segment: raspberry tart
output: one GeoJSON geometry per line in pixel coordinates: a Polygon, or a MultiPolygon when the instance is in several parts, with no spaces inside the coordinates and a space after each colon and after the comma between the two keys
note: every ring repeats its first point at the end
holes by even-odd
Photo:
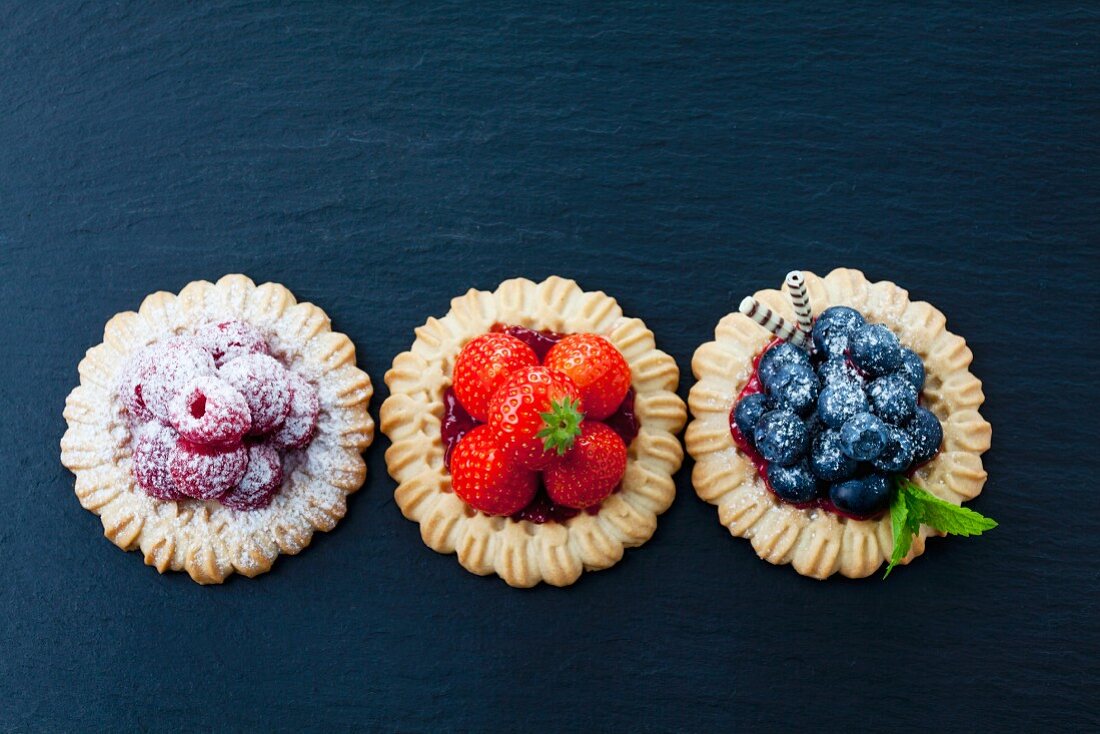
{"type": "Polygon", "coordinates": [[[233,572],[252,577],[267,571],[280,553],[295,554],[308,545],[315,530],[331,530],[346,512],[346,496],[361,487],[367,471],[360,453],[372,442],[374,425],[366,409],[373,390],[368,376],[356,367],[354,346],[346,336],[332,331],[326,313],[310,303],[299,303],[282,284],[256,285],[244,275],[227,275],[215,283],[193,281],[177,295],[158,291],[145,299],[138,312],[119,313],[106,324],[103,343],[89,350],[79,367],[81,382],[68,396],[64,414],[69,426],[61,442],[61,462],[76,474],[76,494],[83,506],[101,517],[106,536],[123,550],[141,549],[146,562],[160,570],[186,571],[198,584],[220,583],[233,572]]]}
{"type": "Polygon", "coordinates": [[[691,363],[697,380],[688,400],[694,418],[686,432],[686,446],[695,460],[693,483],[700,498],[718,507],[720,520],[734,535],[750,539],[759,556],[774,564],[791,564],[800,574],[823,580],[836,573],[853,578],[867,577],[887,562],[887,572],[923,553],[929,535],[950,533],[974,536],[997,524],[960,504],[979,495],[987,477],[980,457],[990,446],[991,428],[978,411],[984,400],[981,383],[968,369],[973,356],[963,339],[946,330],[944,315],[926,302],[911,302],[906,291],[891,282],[869,282],[860,271],[838,268],[823,278],[796,270],[787,277],[789,297],[779,290],[760,291],[719,322],[714,340],[698,348],[691,363]]]}
{"type": "Polygon", "coordinates": [[[686,422],[686,406],[675,393],[680,373],[673,359],[656,348],[654,337],[641,320],[624,317],[617,301],[601,292],[585,292],[573,281],[554,276],[538,284],[522,278],[505,281],[493,292],[473,290],[452,301],[450,313],[418,327],[412,349],[397,356],[385,378],[391,394],[381,408],[381,426],[394,445],[385,453],[389,472],[399,484],[394,497],[404,516],[420,524],[423,541],[439,553],[456,553],[462,566],[477,575],[497,574],[513,587],[531,587],[543,581],[560,587],[574,583],[583,571],[609,568],[621,559],[624,548],[644,544],[656,530],[657,516],[668,508],[676,495],[672,477],[684,457],[676,435],[686,422]]]}

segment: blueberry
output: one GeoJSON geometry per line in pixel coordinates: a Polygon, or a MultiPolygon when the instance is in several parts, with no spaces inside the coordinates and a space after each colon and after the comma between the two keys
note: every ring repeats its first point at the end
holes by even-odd
{"type": "Polygon", "coordinates": [[[808,442],[808,436],[805,424],[793,413],[780,410],[775,410],[764,414],[757,423],[754,435],[756,448],[766,460],[783,466],[788,466],[795,463],[805,454],[808,442]]]}
{"type": "Polygon", "coordinates": [[[841,447],[841,440],[839,431],[826,429],[815,438],[810,456],[810,466],[813,473],[822,480],[832,482],[849,478],[856,470],[859,463],[844,454],[841,447]]]}
{"type": "Polygon", "coordinates": [[[857,414],[846,422],[840,430],[841,448],[845,455],[857,461],[870,461],[879,455],[885,447],[888,436],[888,427],[881,419],[867,412],[857,414]]]}
{"type": "Polygon", "coordinates": [[[827,428],[816,411],[814,411],[804,418],[808,434],[808,438],[811,444],[814,438],[821,432],[827,428]]]}
{"type": "Polygon", "coordinates": [[[759,419],[768,409],[766,405],[766,396],[761,393],[746,395],[737,404],[734,416],[736,426],[751,445],[754,441],[754,429],[759,419]]]}
{"type": "Polygon", "coordinates": [[[809,366],[809,357],[807,353],[789,342],[782,342],[767,350],[761,358],[757,368],[758,374],[762,383],[766,386],[770,383],[780,368],[787,365],[798,364],[809,366]]]}
{"type": "Polygon", "coordinates": [[[906,430],[890,425],[888,441],[885,448],[871,463],[878,470],[889,473],[903,473],[912,465],[913,453],[913,443],[906,430]]]}
{"type": "Polygon", "coordinates": [[[825,385],[837,383],[850,383],[860,386],[865,382],[864,378],[849,362],[845,356],[831,358],[823,362],[818,366],[817,370],[820,381],[825,385]]]}
{"type": "Polygon", "coordinates": [[[849,346],[851,360],[860,369],[872,376],[879,376],[891,373],[901,364],[901,347],[897,338],[889,328],[880,324],[865,324],[852,335],[849,346]]]}
{"type": "Polygon", "coordinates": [[[814,407],[818,397],[819,385],[817,376],[809,366],[798,364],[789,364],[782,367],[777,371],[767,387],[778,408],[790,410],[802,416],[807,415],[814,407]]]}
{"type": "Polygon", "coordinates": [[[903,347],[902,352],[902,359],[897,371],[898,375],[912,385],[918,393],[923,389],[925,378],[925,370],[922,359],[916,353],[909,349],[903,347]]]}
{"type": "Polygon", "coordinates": [[[855,330],[864,325],[865,321],[862,315],[854,309],[843,306],[835,306],[827,309],[818,316],[813,325],[812,334],[814,344],[817,351],[831,357],[843,355],[849,345],[849,338],[855,330]]]}
{"type": "Polygon", "coordinates": [[[867,388],[867,393],[874,413],[888,423],[895,425],[902,425],[911,417],[917,406],[917,393],[909,382],[897,375],[889,375],[875,379],[867,388]]]}
{"type": "Polygon", "coordinates": [[[890,483],[887,477],[881,474],[870,474],[866,476],[833,484],[830,488],[829,495],[832,502],[839,510],[858,516],[869,516],[882,509],[887,505],[890,492],[890,483]]]}
{"type": "Polygon", "coordinates": [[[769,465],[767,472],[769,484],[777,496],[786,501],[794,503],[804,503],[813,499],[818,492],[818,481],[811,471],[806,461],[804,460],[788,467],[769,465]]]}
{"type": "Polygon", "coordinates": [[[825,424],[832,428],[838,429],[848,420],[859,413],[868,411],[870,407],[864,392],[858,385],[848,382],[841,382],[828,385],[821,391],[817,406],[817,413],[825,424]]]}
{"type": "Polygon", "coordinates": [[[943,437],[943,430],[941,424],[934,414],[922,407],[918,407],[907,425],[906,429],[913,446],[913,464],[922,464],[933,458],[939,450],[943,437]]]}

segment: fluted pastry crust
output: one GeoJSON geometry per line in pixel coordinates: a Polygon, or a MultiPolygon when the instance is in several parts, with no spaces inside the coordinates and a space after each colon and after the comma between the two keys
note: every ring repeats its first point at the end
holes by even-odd
{"type": "MultiPolygon", "coordinates": [[[[699,497],[718,507],[719,519],[733,535],[748,538],[759,556],[774,564],[791,564],[799,574],[823,580],[838,572],[850,578],[866,577],[888,561],[894,545],[889,515],[877,520],[854,521],[820,509],[800,509],[779,500],[769,492],[748,457],[733,444],[728,419],[735,400],[751,376],[753,359],[773,337],[741,313],[730,313],[717,324],[714,341],[701,345],[691,362],[696,379],[688,401],[693,417],[684,439],[695,462],[692,479],[699,497]]],[[[815,316],[831,305],[848,305],[861,311],[869,321],[884,323],[924,360],[927,377],[921,400],[943,424],[944,438],[941,453],[915,472],[914,481],[929,492],[957,505],[980,494],[987,476],[980,457],[990,446],[991,426],[978,412],[984,400],[981,382],[968,370],[973,356],[964,339],[946,330],[946,316],[926,302],[910,302],[907,291],[888,281],[869,282],[859,270],[836,269],[823,278],[804,272],[815,316]]],[[[785,318],[796,317],[789,298],[779,289],[757,291],[755,298],[785,318]]],[[[924,525],[903,564],[922,554],[928,537],[939,533],[924,525]]]]}
{"type": "Polygon", "coordinates": [[[624,317],[616,301],[602,292],[585,292],[573,281],[554,276],[540,283],[518,278],[502,282],[495,292],[471,290],[451,302],[451,311],[441,319],[431,318],[417,330],[411,350],[398,355],[384,378],[392,393],[381,408],[381,428],[393,442],[385,457],[390,475],[399,483],[394,497],[405,517],[420,524],[423,541],[438,553],[457,553],[461,566],[478,575],[497,574],[511,586],[530,587],[544,581],[557,587],[572,584],[584,570],[606,569],[621,560],[624,548],[641,545],[654,534],[658,516],[670,506],[676,493],[672,477],[682,462],[683,450],[676,436],[686,421],[686,406],[675,393],[680,373],[674,359],[656,348],[654,336],[640,319],[624,317]],[[566,521],[540,524],[485,515],[470,508],[452,492],[440,431],[444,392],[450,384],[454,360],[466,342],[488,331],[495,322],[567,333],[592,332],[605,336],[620,350],[630,366],[640,432],[630,446],[622,489],[605,500],[596,516],[583,512],[566,521]]]}
{"type": "Polygon", "coordinates": [[[214,284],[204,281],[191,282],[177,295],[160,291],[147,296],[138,312],[119,312],[106,324],[103,343],[90,349],[79,365],[80,383],[68,396],[64,413],[69,426],[61,442],[61,462],[76,474],[76,494],[83,506],[101,517],[106,537],[124,550],[141,549],[146,563],[161,572],[185,570],[199,584],[220,583],[233,572],[252,577],[269,570],[279,553],[296,554],[309,544],[315,530],[330,531],[346,513],[346,496],[361,487],[367,471],[361,453],[373,440],[374,424],[367,410],[373,387],[367,374],[356,367],[355,348],[346,335],[332,332],[327,314],[312,303],[298,303],[286,287],[271,282],[258,286],[244,275],[227,275],[214,284]],[[132,354],[149,344],[215,320],[242,319],[262,331],[273,354],[316,386],[322,408],[313,440],[300,454],[270,506],[244,513],[211,501],[163,501],[148,496],[134,481],[131,470],[131,434],[116,393],[119,374],[132,354]]]}

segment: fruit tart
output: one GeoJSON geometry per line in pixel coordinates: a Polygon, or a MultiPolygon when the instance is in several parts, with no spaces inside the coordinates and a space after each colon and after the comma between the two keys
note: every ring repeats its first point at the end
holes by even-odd
{"type": "Polygon", "coordinates": [[[714,340],[698,348],[691,363],[697,380],[688,400],[694,419],[686,432],[686,444],[695,461],[693,483],[700,498],[717,506],[720,520],[733,535],[748,538],[759,556],[774,564],[790,564],[801,574],[822,580],[838,572],[850,578],[867,577],[887,562],[887,572],[923,553],[926,538],[934,534],[979,534],[997,524],[959,504],[980,494],[986,479],[981,456],[990,446],[991,428],[978,411],[984,400],[981,383],[968,369],[973,355],[962,338],[946,330],[944,315],[927,303],[910,301],[907,292],[891,282],[869,282],[860,271],[838,268],[823,278],[796,270],[787,276],[788,298],[781,290],[760,290],[719,322],[714,340]]]}
{"type": "Polygon", "coordinates": [[[656,348],[654,336],[640,319],[624,317],[617,301],[601,292],[585,292],[573,281],[554,276],[538,284],[522,278],[505,281],[493,292],[472,290],[452,301],[449,314],[418,327],[412,349],[397,356],[385,379],[392,393],[381,408],[381,427],[393,442],[386,455],[389,472],[399,484],[394,497],[405,517],[419,523],[423,541],[439,553],[456,553],[464,568],[478,575],[497,574],[513,587],[531,587],[542,581],[561,587],[574,583],[584,570],[606,569],[621,560],[624,548],[641,545],[654,534],[658,515],[668,508],[676,495],[672,477],[683,459],[677,435],[686,420],[686,406],[675,393],[679,375],[674,359],[656,348]]]}
{"type": "Polygon", "coordinates": [[[288,289],[272,282],[257,286],[244,275],[227,275],[215,283],[192,281],[177,295],[161,292],[146,297],[138,312],[119,312],[106,324],[103,343],[90,349],[79,366],[80,384],[67,398],[64,414],[69,426],[61,442],[61,462],[76,474],[76,494],[83,506],[101,517],[106,536],[123,550],[141,549],[146,563],[160,570],[185,570],[198,584],[220,583],[233,572],[252,577],[269,570],[279,553],[295,554],[308,545],[315,530],[331,530],[346,512],[346,496],[361,487],[367,473],[361,453],[373,439],[374,425],[366,409],[373,390],[368,376],[356,367],[354,346],[346,336],[332,331],[326,313],[310,303],[298,303],[288,289]]]}

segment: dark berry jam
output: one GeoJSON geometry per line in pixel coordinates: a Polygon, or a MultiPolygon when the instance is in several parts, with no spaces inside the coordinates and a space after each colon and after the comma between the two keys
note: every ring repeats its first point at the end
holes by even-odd
{"type": "Polygon", "coordinates": [[[551,348],[566,335],[547,330],[539,331],[520,326],[509,326],[497,323],[491,327],[490,332],[506,333],[524,342],[534,350],[539,360],[543,361],[551,348]]]}
{"type": "Polygon", "coordinates": [[[479,422],[466,412],[457,399],[453,388],[448,387],[443,395],[444,412],[441,424],[441,437],[445,447],[444,464],[449,468],[452,454],[455,447],[465,435],[479,425],[479,422]]]}
{"type": "MultiPolygon", "coordinates": [[[[448,470],[454,448],[465,435],[480,424],[460,404],[452,388],[448,387],[444,392],[443,401],[444,410],[441,422],[441,438],[445,447],[444,462],[448,470]]],[[[534,500],[511,518],[516,521],[525,520],[538,524],[554,521],[563,522],[579,514],[581,510],[558,505],[550,499],[540,481],[540,488],[534,500]]],[[[637,435],[640,427],[634,408],[635,394],[631,387],[616,411],[602,421],[619,434],[628,448],[637,435]]],[[[541,361],[553,346],[566,335],[550,331],[537,331],[525,327],[494,324],[491,328],[491,332],[503,332],[515,337],[532,347],[541,361]]],[[[599,514],[600,504],[583,510],[592,515],[599,514]]]]}

